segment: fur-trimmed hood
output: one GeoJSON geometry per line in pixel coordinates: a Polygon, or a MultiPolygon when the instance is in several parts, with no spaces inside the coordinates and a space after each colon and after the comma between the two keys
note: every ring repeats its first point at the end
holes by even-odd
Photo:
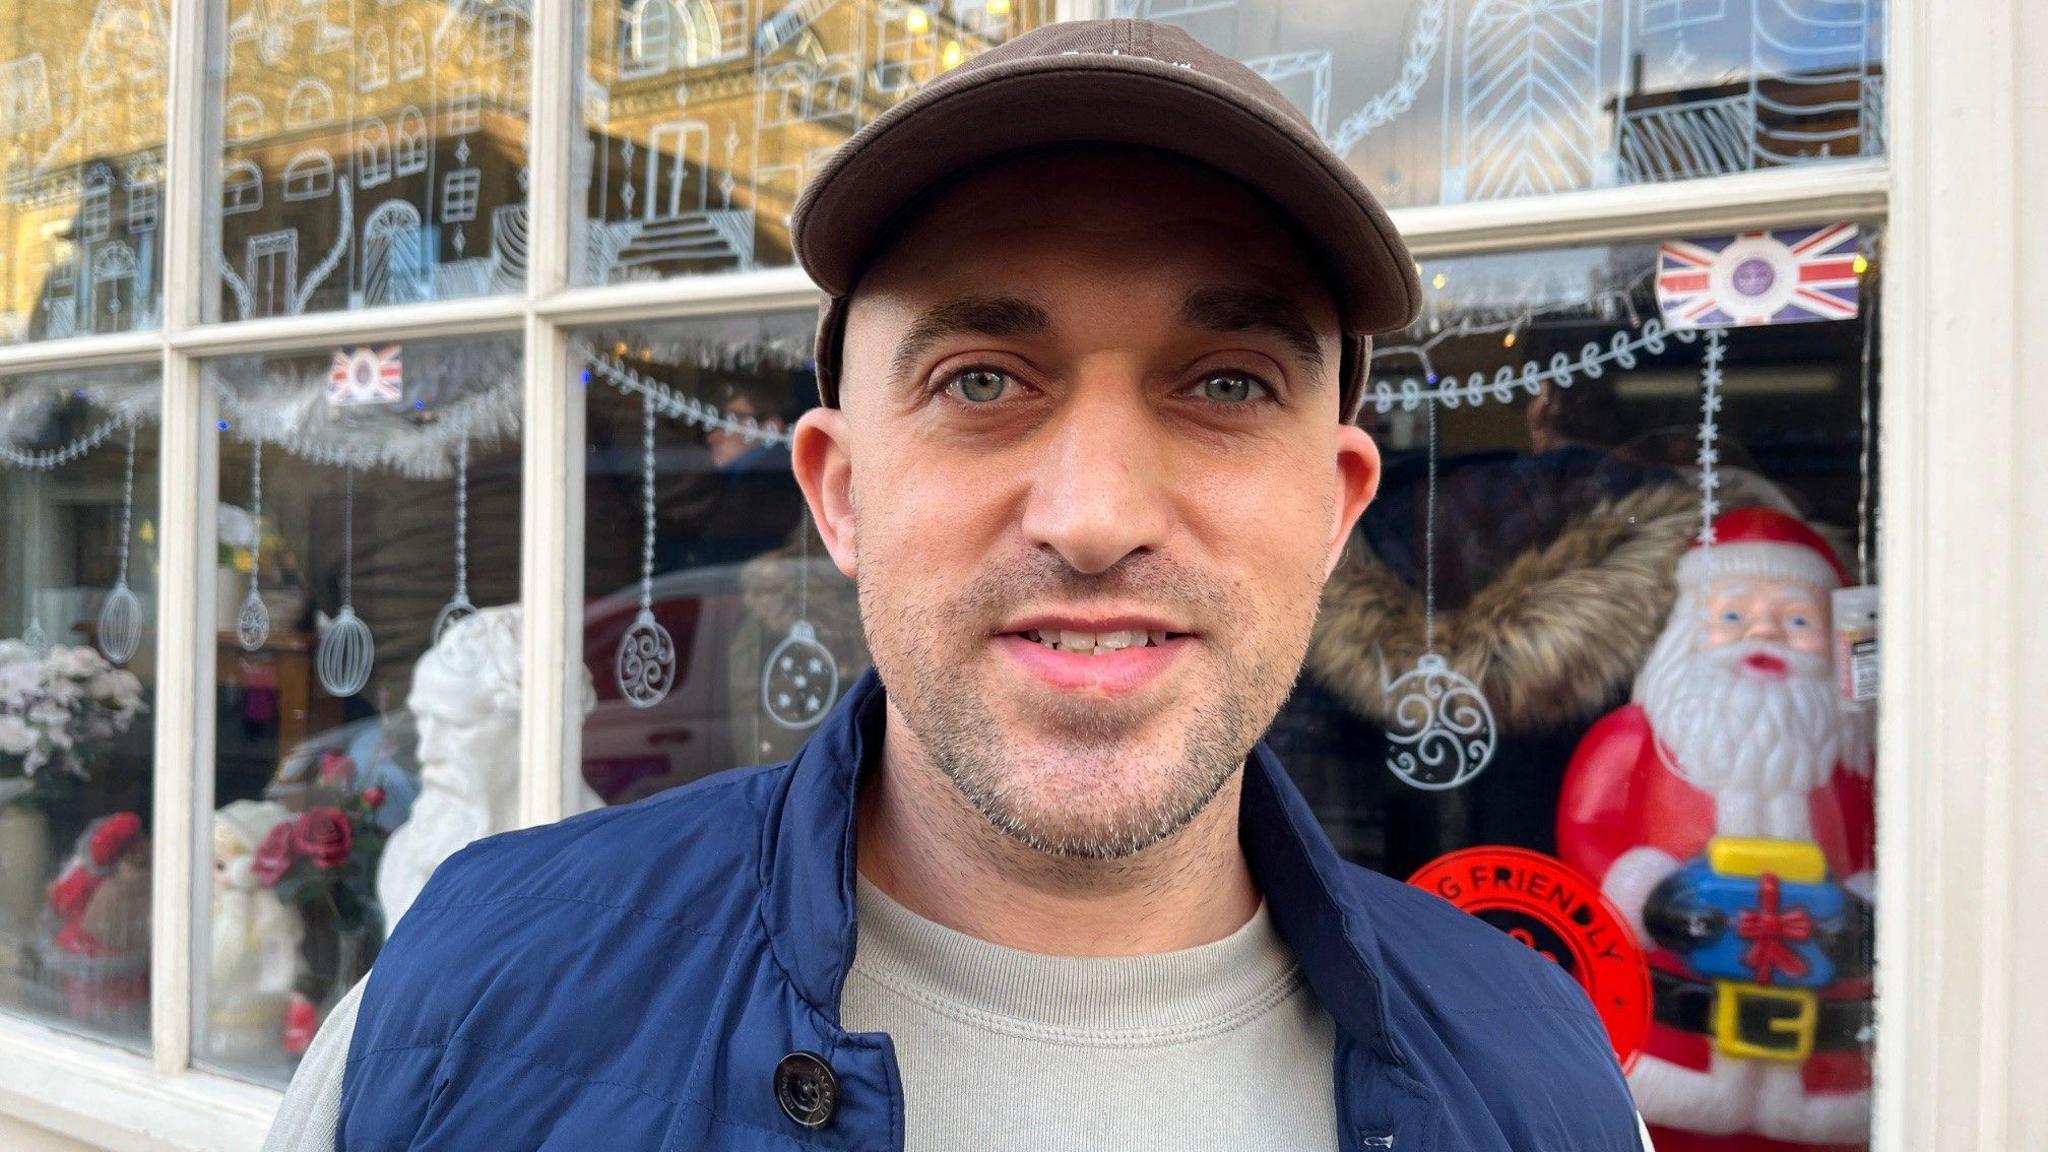
{"type": "MultiPolygon", "coordinates": [[[[1658,484],[1600,504],[1568,522],[1553,542],[1523,554],[1461,609],[1436,613],[1435,648],[1449,665],[1481,687],[1504,733],[1549,731],[1591,719],[1630,684],[1663,626],[1675,594],[1673,567],[1699,523],[1699,495],[1681,484],[1658,484]]],[[[1424,651],[1424,598],[1368,549],[1354,543],[1327,583],[1304,670],[1364,719],[1383,724],[1390,706],[1385,681],[1414,665],[1424,651]]]]}

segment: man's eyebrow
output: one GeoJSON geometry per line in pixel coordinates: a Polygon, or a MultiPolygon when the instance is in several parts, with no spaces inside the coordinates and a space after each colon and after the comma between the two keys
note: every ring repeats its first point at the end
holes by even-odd
{"type": "Polygon", "coordinates": [[[1189,325],[1217,332],[1261,331],[1282,339],[1309,365],[1313,379],[1320,384],[1326,363],[1321,345],[1305,311],[1295,302],[1286,296],[1254,289],[1230,286],[1209,286],[1195,289],[1188,294],[1182,306],[1181,320],[1189,325]]]}
{"type": "Polygon", "coordinates": [[[977,295],[956,298],[936,304],[916,317],[897,346],[890,364],[888,379],[894,383],[903,380],[930,349],[946,337],[962,334],[1008,337],[1044,334],[1052,325],[1047,310],[1021,297],[1010,295],[977,295]]]}

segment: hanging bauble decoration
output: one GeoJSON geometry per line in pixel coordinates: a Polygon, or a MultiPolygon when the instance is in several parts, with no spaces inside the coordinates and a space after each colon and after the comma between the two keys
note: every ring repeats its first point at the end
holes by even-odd
{"type": "Polygon", "coordinates": [[[244,650],[253,652],[261,649],[268,638],[271,617],[259,589],[262,535],[262,491],[261,487],[262,441],[258,438],[252,445],[251,515],[255,525],[255,540],[252,551],[249,587],[237,615],[238,641],[244,650]]]}
{"type": "Polygon", "coordinates": [[[1445,790],[1464,784],[1480,773],[1492,758],[1497,744],[1495,720],[1487,700],[1474,682],[1450,667],[1439,653],[1427,652],[1407,671],[1384,687],[1391,703],[1386,731],[1388,768],[1406,783],[1423,790],[1445,790]]]}
{"type": "Polygon", "coordinates": [[[801,555],[798,573],[799,612],[788,633],[770,653],[763,670],[762,708],[773,721],[786,729],[801,730],[817,725],[836,701],[840,675],[834,658],[818,639],[814,626],[808,620],[808,588],[811,528],[806,505],[800,526],[801,555]]]}
{"type": "Polygon", "coordinates": [[[1386,735],[1386,767],[1402,781],[1418,789],[1437,791],[1459,787],[1477,776],[1490,762],[1499,744],[1493,711],[1476,682],[1455,670],[1434,649],[1434,543],[1438,448],[1436,402],[1432,398],[1427,405],[1427,492],[1424,522],[1424,597],[1425,617],[1424,652],[1415,666],[1389,681],[1382,670],[1382,687],[1389,701],[1386,735]]]}
{"type": "Polygon", "coordinates": [[[97,644],[108,660],[117,665],[124,664],[133,656],[140,642],[142,627],[142,610],[137,598],[127,584],[132,523],[135,423],[131,417],[126,426],[126,452],[124,466],[122,516],[119,540],[119,563],[116,581],[103,602],[98,621],[97,644]]]}
{"type": "Polygon", "coordinates": [[[475,614],[477,610],[467,595],[467,509],[468,441],[466,435],[457,441],[455,558],[455,587],[451,599],[438,611],[433,630],[434,641],[438,643],[452,625],[462,619],[475,614]]]}
{"type": "Polygon", "coordinates": [[[366,685],[374,663],[374,641],[370,628],[355,612],[352,605],[352,575],[353,465],[345,464],[347,480],[344,507],[344,564],[342,574],[342,606],[318,645],[317,670],[322,687],[332,695],[342,697],[354,695],[366,685]]]}
{"type": "Polygon", "coordinates": [[[653,394],[643,388],[643,541],[642,572],[639,611],[621,640],[615,663],[615,680],[623,698],[635,708],[651,708],[665,698],[673,683],[676,664],[675,646],[669,632],[656,620],[652,611],[652,581],[655,541],[655,411],[653,394]]]}

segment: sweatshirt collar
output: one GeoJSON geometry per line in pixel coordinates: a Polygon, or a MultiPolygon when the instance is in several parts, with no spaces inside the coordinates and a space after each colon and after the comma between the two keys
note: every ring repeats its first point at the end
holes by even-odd
{"type": "MultiPolygon", "coordinates": [[[[855,952],[855,799],[860,775],[879,758],[886,719],[885,692],[872,668],[858,680],[797,755],[764,828],[762,915],[771,945],[799,994],[828,1019],[837,1021],[842,989],[855,952]]],[[[1317,995],[1342,1030],[1390,1063],[1402,1063],[1385,1026],[1387,1007],[1377,939],[1345,864],[1274,754],[1261,741],[1247,760],[1241,797],[1239,840],[1273,921],[1317,995]]]]}

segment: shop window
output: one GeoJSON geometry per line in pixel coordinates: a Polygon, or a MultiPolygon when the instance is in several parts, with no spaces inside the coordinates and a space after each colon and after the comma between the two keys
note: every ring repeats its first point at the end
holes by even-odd
{"type": "Polygon", "coordinates": [[[594,705],[584,725],[582,779],[591,801],[624,802],[730,767],[788,757],[867,662],[852,589],[817,543],[789,468],[788,429],[816,397],[806,365],[815,315],[803,313],[598,329],[577,336],[574,366],[588,380],[584,664],[594,681],[594,705]]]}
{"type": "Polygon", "coordinates": [[[1268,737],[1346,856],[1400,879],[1433,868],[1426,882],[1584,975],[1613,970],[1640,982],[1609,1017],[1658,1145],[1741,1150],[1761,1134],[1858,1147],[1869,1138],[1874,703],[1856,640],[1875,626],[1858,586],[1873,583],[1876,376],[1870,320],[1877,236],[1847,223],[1733,237],[1676,235],[1655,243],[1423,261],[1423,318],[1377,342],[1363,418],[1383,451],[1384,479],[1327,587],[1305,670],[1268,737]],[[1613,968],[1582,947],[1591,931],[1522,891],[1476,890],[1457,879],[1479,864],[1523,878],[1602,924],[1599,894],[1649,959],[1613,968]],[[1717,1142],[1692,1127],[1707,1113],[1732,1118],[1743,1134],[1717,1142]],[[1775,1032],[1766,1019],[1781,1011],[1808,1021],[1775,1032]],[[1779,923],[1805,926],[1760,946],[1779,923]],[[1777,1083],[1771,1104],[1747,1085],[1777,1083]]]}
{"type": "Polygon", "coordinates": [[[226,0],[226,57],[216,74],[224,183],[212,257],[219,289],[205,300],[204,321],[327,312],[352,307],[373,296],[391,300],[445,299],[518,291],[524,281],[526,122],[530,41],[526,19],[504,3],[455,5],[437,16],[407,5],[322,3],[304,9],[226,0]],[[386,237],[404,251],[402,276],[364,256],[366,222],[395,198],[411,203],[422,219],[400,229],[393,213],[385,212],[386,237]],[[268,204],[256,176],[260,167],[275,181],[268,204]]]}
{"type": "Polygon", "coordinates": [[[0,506],[12,528],[0,543],[0,1010],[134,1049],[146,1050],[149,1033],[153,702],[156,679],[157,383],[153,369],[116,368],[0,378],[0,402],[11,415],[0,443],[0,506]]]}
{"type": "MultiPolygon", "coordinates": [[[[195,994],[194,1058],[209,1068],[281,1087],[326,1011],[361,977],[437,862],[476,826],[508,827],[518,797],[519,666],[520,350],[516,337],[467,338],[215,360],[206,372],[222,403],[217,508],[221,552],[214,626],[221,649],[211,848],[213,855],[195,994]]],[[[379,280],[416,276],[412,230],[377,225],[363,257],[379,280]]]]}

